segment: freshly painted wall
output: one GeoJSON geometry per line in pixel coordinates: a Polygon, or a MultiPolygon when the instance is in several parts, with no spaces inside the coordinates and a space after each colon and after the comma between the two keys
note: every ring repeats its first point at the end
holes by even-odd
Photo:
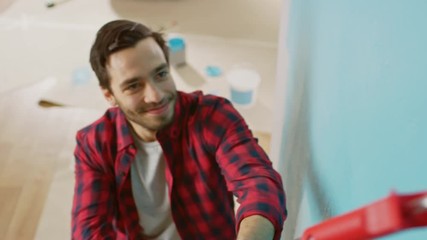
{"type": "MultiPolygon", "coordinates": [[[[290,2],[289,17],[289,30],[280,34],[288,36],[280,42],[287,47],[278,48],[289,55],[289,63],[279,71],[278,84],[286,95],[283,114],[284,122],[275,125],[282,131],[273,134],[273,141],[279,142],[280,148],[272,144],[272,155],[283,175],[288,195],[289,216],[284,233],[285,239],[293,239],[294,234],[299,235],[305,228],[326,218],[344,213],[385,197],[393,190],[405,193],[427,190],[427,1],[421,0],[356,1],[342,0],[295,0],[290,2]],[[286,68],[287,73],[286,80],[282,76],[286,68]]],[[[427,239],[427,228],[391,235],[384,239],[427,239]]],[[[284,63],[283,58],[278,67],[284,63]]]]}

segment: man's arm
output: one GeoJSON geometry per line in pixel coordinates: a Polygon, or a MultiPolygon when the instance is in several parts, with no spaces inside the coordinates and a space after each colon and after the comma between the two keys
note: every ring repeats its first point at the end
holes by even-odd
{"type": "Polygon", "coordinates": [[[241,221],[239,231],[237,236],[237,240],[272,240],[274,236],[275,230],[273,224],[267,219],[259,215],[253,215],[245,218],[241,221]]]}
{"type": "Polygon", "coordinates": [[[273,169],[272,164],[267,155],[259,145],[249,129],[245,121],[228,100],[222,99],[210,105],[211,111],[206,113],[201,119],[210,119],[203,122],[203,127],[211,131],[204,131],[204,138],[207,146],[215,151],[216,160],[221,169],[227,184],[227,188],[236,196],[240,205],[236,213],[236,221],[238,225],[236,228],[238,235],[243,234],[247,229],[246,225],[253,226],[259,223],[260,233],[265,230],[264,225],[269,226],[273,225],[274,232],[273,237],[275,240],[280,239],[280,234],[282,230],[286,215],[285,195],[281,178],[277,171],[273,169]],[[263,216],[263,220],[254,217],[249,218],[256,215],[263,216]],[[243,226],[242,233],[238,228],[243,226]],[[264,218],[268,221],[265,225],[264,218]]]}
{"type": "Polygon", "coordinates": [[[89,147],[87,142],[78,137],[75,152],[75,187],[72,214],[72,239],[80,240],[89,239],[116,239],[116,235],[112,225],[115,208],[114,187],[114,177],[110,176],[103,171],[96,163],[97,156],[91,151],[87,154],[89,147]]]}

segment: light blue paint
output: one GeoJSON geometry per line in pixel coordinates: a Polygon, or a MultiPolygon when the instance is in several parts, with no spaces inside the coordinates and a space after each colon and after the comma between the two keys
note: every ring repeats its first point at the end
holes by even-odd
{"type": "MultiPolygon", "coordinates": [[[[419,0],[406,1],[402,0],[386,1],[352,1],[326,0],[320,1],[301,0],[292,2],[289,47],[291,57],[289,90],[291,99],[289,103],[294,104],[292,91],[301,79],[298,70],[302,68],[306,74],[307,100],[309,137],[314,170],[319,176],[320,183],[331,206],[331,215],[341,214],[360,207],[388,195],[392,189],[402,193],[427,190],[427,27],[427,1],[419,0]],[[297,45],[306,40],[310,51],[307,61],[298,62],[299,54],[297,45]]],[[[386,239],[427,239],[427,230],[413,230],[384,238],[386,239]]],[[[315,218],[311,224],[323,220],[315,218]]],[[[311,208],[316,205],[312,198],[311,208]]],[[[312,219],[320,216],[313,214],[312,219]]]]}
{"type": "Polygon", "coordinates": [[[176,37],[168,40],[169,51],[170,50],[172,52],[176,52],[183,51],[185,47],[185,42],[183,38],[176,37]]]}
{"type": "Polygon", "coordinates": [[[222,72],[222,69],[220,67],[216,66],[209,65],[205,67],[205,72],[207,76],[212,77],[217,77],[221,76],[222,72]]]}
{"type": "Polygon", "coordinates": [[[241,91],[231,88],[231,99],[234,103],[242,105],[248,105],[252,103],[253,94],[253,90],[245,91],[241,91]]]}
{"type": "Polygon", "coordinates": [[[71,78],[73,86],[74,85],[84,85],[89,83],[92,77],[92,73],[90,68],[86,66],[84,67],[78,67],[73,70],[71,75],[73,76],[71,78]]]}

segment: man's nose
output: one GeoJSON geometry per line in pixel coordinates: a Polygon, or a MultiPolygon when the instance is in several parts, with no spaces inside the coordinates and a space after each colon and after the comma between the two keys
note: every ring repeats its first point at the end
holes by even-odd
{"type": "Polygon", "coordinates": [[[163,93],[156,85],[156,84],[150,81],[146,84],[144,91],[144,102],[147,103],[156,103],[160,102],[163,98],[163,93]]]}

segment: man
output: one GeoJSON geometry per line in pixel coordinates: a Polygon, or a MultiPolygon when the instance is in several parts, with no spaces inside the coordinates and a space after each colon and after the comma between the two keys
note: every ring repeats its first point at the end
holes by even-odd
{"type": "Polygon", "coordinates": [[[254,240],[279,239],[286,213],[284,192],[280,176],[272,167],[271,163],[252,135],[243,119],[226,99],[195,92],[190,94],[177,91],[169,70],[167,46],[161,35],[140,24],[125,20],[117,20],[105,24],[98,32],[90,54],[91,65],[98,78],[103,94],[113,107],[108,110],[103,117],[77,133],[75,176],[76,180],[72,216],[72,239],[182,239],[186,240],[203,239],[237,239],[254,240]],[[240,206],[235,216],[233,194],[237,197],[240,206]]]}

